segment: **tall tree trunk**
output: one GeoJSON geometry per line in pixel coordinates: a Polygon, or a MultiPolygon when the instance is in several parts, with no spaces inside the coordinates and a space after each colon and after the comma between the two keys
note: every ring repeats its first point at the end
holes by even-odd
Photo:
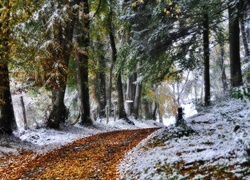
{"type": "Polygon", "coordinates": [[[155,102],[154,105],[153,114],[152,115],[152,119],[155,120],[157,119],[157,112],[158,106],[159,106],[157,102],[155,102]]]}
{"type": "MultiPolygon", "coordinates": [[[[59,46],[59,48],[55,48],[55,52],[53,52],[55,58],[55,62],[54,65],[58,68],[57,71],[58,75],[52,78],[54,78],[54,80],[52,84],[52,109],[47,120],[47,126],[50,128],[58,129],[60,125],[60,123],[64,123],[68,116],[68,112],[66,107],[64,103],[64,99],[66,87],[67,75],[67,71],[64,70],[68,68],[68,67],[70,55],[72,48],[72,43],[74,26],[75,20],[74,13],[72,13],[73,15],[68,19],[68,23],[66,23],[66,27],[63,27],[63,23],[59,21],[54,24],[56,29],[54,33],[55,40],[56,42],[59,46]]],[[[70,5],[72,7],[74,2],[71,2],[70,5]]],[[[59,8],[61,8],[63,4],[60,4],[59,8]]]]}
{"type": "Polygon", "coordinates": [[[250,59],[250,29],[249,25],[250,21],[250,2],[248,1],[240,0],[240,12],[241,10],[240,21],[241,25],[242,39],[244,47],[245,52],[245,56],[247,57],[249,63],[250,59]]]}
{"type": "Polygon", "coordinates": [[[0,134],[7,133],[7,134],[11,134],[13,129],[16,127],[15,120],[15,118],[13,108],[11,95],[10,91],[10,87],[9,74],[8,67],[6,62],[2,62],[6,60],[3,60],[1,58],[0,67],[0,134]]]}
{"type": "MultiPolygon", "coordinates": [[[[139,118],[139,111],[141,98],[142,88],[142,82],[137,82],[136,85],[135,95],[134,99],[133,108],[133,115],[136,119],[139,118]]],[[[139,69],[140,65],[139,61],[137,65],[138,66],[137,69],[139,69]]],[[[139,76],[139,71],[137,71],[137,79],[139,76]]]]}
{"type": "Polygon", "coordinates": [[[209,18],[207,13],[204,14],[203,25],[203,42],[204,60],[204,93],[205,91],[204,102],[205,106],[209,106],[210,104],[210,70],[209,53],[209,18]]]}
{"type": "Polygon", "coordinates": [[[125,106],[126,104],[126,112],[128,116],[131,116],[133,111],[133,105],[134,93],[133,88],[134,90],[133,80],[133,76],[129,76],[131,77],[128,77],[127,82],[126,99],[127,100],[125,106]]]}
{"type": "Polygon", "coordinates": [[[224,91],[226,91],[228,87],[226,74],[225,69],[225,62],[224,64],[225,56],[225,51],[224,47],[225,43],[224,36],[222,30],[223,32],[222,28],[220,28],[218,34],[218,41],[220,48],[220,60],[219,64],[221,71],[222,75],[221,73],[222,86],[224,91]]]}
{"type": "Polygon", "coordinates": [[[98,62],[98,69],[97,82],[98,82],[96,87],[95,87],[97,90],[98,112],[99,119],[100,118],[104,118],[105,116],[105,108],[107,99],[106,96],[106,75],[104,71],[105,67],[106,69],[105,58],[101,55],[98,62]]]}
{"type": "Polygon", "coordinates": [[[88,74],[88,64],[89,59],[88,54],[88,50],[90,42],[89,35],[90,25],[90,21],[88,16],[89,14],[89,5],[88,0],[79,0],[78,2],[83,4],[83,12],[85,16],[84,17],[80,17],[80,9],[79,12],[79,18],[75,26],[75,41],[79,49],[78,50],[76,54],[77,71],[78,87],[78,92],[80,107],[79,112],[80,110],[80,124],[88,126],[93,124],[92,120],[90,116],[90,102],[88,74]],[[84,32],[83,29],[87,29],[84,32]]]}
{"type": "MultiPolygon", "coordinates": [[[[117,73],[116,80],[116,85],[118,97],[117,109],[118,117],[116,118],[120,119],[124,119],[129,123],[133,124],[133,122],[129,120],[126,114],[124,105],[123,88],[122,83],[121,72],[120,69],[117,73]]],[[[117,56],[117,51],[115,41],[114,34],[112,26],[112,22],[110,22],[110,27],[109,35],[110,41],[112,52],[112,61],[115,65],[116,62],[117,56]]]]}
{"type": "Polygon", "coordinates": [[[107,114],[111,115],[112,105],[112,89],[113,85],[112,87],[113,83],[113,71],[114,63],[112,60],[111,62],[109,74],[109,80],[108,95],[108,104],[109,110],[108,108],[109,113],[107,114]]]}
{"type": "Polygon", "coordinates": [[[236,5],[230,6],[229,7],[229,33],[230,53],[230,60],[231,80],[231,85],[232,87],[236,87],[241,86],[243,82],[242,79],[241,65],[240,56],[240,50],[239,31],[239,14],[238,9],[239,4],[237,3],[236,5]]]}
{"type": "MultiPolygon", "coordinates": [[[[245,63],[249,63],[250,61],[250,26],[249,28],[250,20],[250,2],[243,1],[241,0],[240,3],[241,7],[240,8],[242,13],[241,14],[240,18],[241,30],[242,36],[242,40],[244,47],[245,57],[244,59],[245,63]]],[[[246,83],[249,84],[250,84],[250,74],[249,69],[250,71],[250,66],[248,66],[245,71],[246,73],[246,83]]]]}
{"type": "MultiPolygon", "coordinates": [[[[2,29],[6,30],[5,32],[1,32],[0,43],[1,48],[0,53],[0,134],[5,134],[3,133],[11,134],[14,128],[16,128],[16,125],[12,101],[10,90],[10,81],[9,76],[8,63],[10,50],[9,43],[10,35],[9,22],[10,16],[10,12],[9,10],[5,17],[4,15],[3,18],[4,18],[2,22],[0,22],[0,29],[2,29]]],[[[8,0],[4,5],[8,8],[9,4],[8,0]]]]}
{"type": "Polygon", "coordinates": [[[145,116],[145,120],[151,120],[153,117],[153,115],[152,102],[151,102],[146,99],[143,100],[144,108],[145,116]]]}

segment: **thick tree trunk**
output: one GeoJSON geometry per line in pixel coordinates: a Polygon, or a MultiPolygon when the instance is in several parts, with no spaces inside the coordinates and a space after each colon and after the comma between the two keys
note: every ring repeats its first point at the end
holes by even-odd
{"type": "MultiPolygon", "coordinates": [[[[58,75],[56,77],[52,77],[54,80],[51,85],[52,91],[52,109],[47,120],[47,126],[50,128],[58,129],[60,125],[60,123],[64,123],[68,116],[68,112],[66,107],[64,103],[64,99],[66,87],[67,75],[67,71],[64,70],[68,68],[68,67],[70,55],[72,48],[73,32],[74,28],[75,18],[74,13],[72,13],[66,24],[66,27],[62,27],[64,26],[62,22],[58,21],[57,23],[56,21],[55,28],[58,30],[52,33],[54,33],[55,40],[56,42],[60,47],[53,52],[55,59],[55,63],[58,69],[57,71],[58,75]]],[[[73,6],[75,2],[71,2],[70,6],[73,6]]]]}
{"type": "Polygon", "coordinates": [[[59,88],[58,89],[52,90],[52,109],[50,113],[49,117],[47,121],[47,125],[49,128],[58,129],[60,125],[60,123],[64,123],[67,117],[68,113],[67,114],[67,109],[64,103],[65,87],[67,86],[59,88]]]}
{"type": "MultiPolygon", "coordinates": [[[[245,63],[249,63],[250,61],[250,26],[249,28],[250,20],[250,2],[242,1],[242,0],[240,1],[241,5],[241,11],[242,13],[240,17],[241,31],[242,37],[242,41],[244,46],[244,50],[245,56],[244,61],[245,63]]],[[[250,74],[249,69],[250,71],[250,66],[248,66],[245,71],[246,83],[249,84],[250,84],[250,74]]]]}
{"type": "Polygon", "coordinates": [[[106,96],[106,75],[104,71],[104,70],[106,67],[105,60],[103,56],[101,55],[98,62],[98,69],[97,82],[98,82],[96,87],[95,87],[97,92],[96,97],[97,95],[98,107],[98,117],[100,118],[104,118],[105,116],[105,108],[107,99],[106,96]]]}
{"type": "Polygon", "coordinates": [[[144,110],[145,116],[145,120],[151,120],[153,117],[153,112],[152,109],[153,111],[152,106],[152,102],[150,102],[146,99],[143,100],[144,110]]]}
{"type": "Polygon", "coordinates": [[[210,70],[209,53],[209,21],[208,14],[206,13],[204,14],[203,27],[203,42],[204,60],[204,93],[205,91],[204,102],[205,106],[209,106],[210,104],[210,70]]]}
{"type": "Polygon", "coordinates": [[[77,70],[78,88],[78,92],[80,107],[79,109],[80,113],[80,124],[85,125],[92,125],[92,121],[90,115],[90,103],[89,96],[88,77],[88,57],[84,57],[83,55],[79,54],[78,53],[76,58],[77,66],[77,70]]]}
{"type": "Polygon", "coordinates": [[[79,3],[82,2],[83,4],[83,13],[88,16],[84,17],[80,17],[83,19],[78,19],[78,20],[75,26],[75,41],[79,48],[76,54],[77,71],[78,87],[78,92],[80,107],[79,109],[80,113],[80,124],[88,126],[93,124],[92,120],[90,116],[90,102],[88,74],[88,61],[89,59],[88,54],[88,50],[90,41],[89,37],[90,21],[88,17],[89,13],[89,5],[88,0],[80,0],[79,3]],[[84,33],[83,29],[87,29],[84,33]]]}
{"type": "Polygon", "coordinates": [[[224,45],[225,47],[225,42],[222,30],[221,28],[218,33],[218,41],[220,48],[220,59],[219,64],[221,71],[221,77],[223,90],[226,91],[228,88],[226,73],[225,68],[225,62],[224,64],[225,56],[225,52],[224,45]]]}
{"type": "Polygon", "coordinates": [[[239,19],[238,4],[236,4],[236,5],[232,7],[231,5],[229,8],[229,34],[230,52],[230,61],[231,79],[231,85],[232,87],[236,87],[241,86],[243,82],[242,81],[241,63],[240,58],[240,49],[239,32],[240,34],[239,27],[239,19]]]}
{"type": "MultiPolygon", "coordinates": [[[[118,103],[117,107],[118,115],[118,119],[123,119],[121,118],[127,119],[126,113],[125,112],[123,96],[123,89],[122,84],[121,73],[122,72],[118,71],[116,77],[116,86],[118,97],[118,103]]],[[[115,65],[117,56],[117,51],[116,47],[115,40],[113,32],[112,24],[110,24],[110,30],[109,35],[111,48],[112,50],[112,61],[115,65]]]]}
{"type": "MultiPolygon", "coordinates": [[[[15,129],[16,125],[12,101],[10,90],[10,82],[9,75],[8,64],[10,49],[9,41],[11,33],[9,27],[9,21],[11,16],[9,11],[3,17],[1,22],[0,23],[0,28],[1,30],[3,26],[3,29],[8,30],[4,32],[1,32],[0,41],[1,48],[0,51],[0,134],[12,134],[13,129],[15,129]]],[[[8,10],[9,6],[9,5],[8,1],[2,3],[0,6],[1,8],[3,4],[8,10]]]]}
{"type": "MultiPolygon", "coordinates": [[[[10,90],[10,88],[9,73],[7,64],[5,63],[0,62],[0,134],[7,133],[7,134],[11,134],[13,129],[16,127],[15,118],[12,104],[12,100],[10,90]]],[[[0,60],[0,61],[4,61],[5,60],[0,60]]]]}
{"type": "MultiPolygon", "coordinates": [[[[118,71],[116,77],[116,85],[118,97],[117,111],[118,119],[124,119],[129,123],[134,124],[128,118],[125,111],[124,103],[123,90],[121,74],[121,71],[118,71]]],[[[110,41],[112,52],[112,61],[115,65],[117,56],[117,51],[116,47],[114,34],[112,26],[112,24],[110,21],[110,30],[109,35],[110,41]]]]}
{"type": "Polygon", "coordinates": [[[249,25],[250,21],[250,2],[248,1],[240,0],[240,9],[241,13],[240,18],[241,27],[242,37],[245,53],[245,55],[248,60],[249,63],[250,59],[250,29],[249,25]]]}

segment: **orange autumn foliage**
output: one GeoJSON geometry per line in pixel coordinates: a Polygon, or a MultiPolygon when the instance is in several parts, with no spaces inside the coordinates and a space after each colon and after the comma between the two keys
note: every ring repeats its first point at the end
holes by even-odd
{"type": "Polygon", "coordinates": [[[139,143],[139,142],[157,129],[141,129],[139,130],[128,130],[116,131],[94,135],[74,142],[61,148],[48,153],[44,155],[35,155],[35,153],[30,151],[25,151],[17,156],[8,156],[4,158],[0,158],[0,179],[52,179],[108,179],[106,180],[116,179],[119,175],[116,168],[119,162],[123,157],[125,153],[139,143]],[[12,162],[14,163],[7,163],[12,162]]]}

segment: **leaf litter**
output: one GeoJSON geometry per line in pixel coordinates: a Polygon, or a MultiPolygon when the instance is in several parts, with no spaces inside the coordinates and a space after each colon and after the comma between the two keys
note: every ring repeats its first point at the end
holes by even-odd
{"type": "Polygon", "coordinates": [[[98,134],[75,141],[72,143],[64,146],[59,149],[54,150],[45,154],[37,154],[33,151],[25,150],[17,155],[3,156],[0,160],[0,164],[6,164],[6,166],[1,166],[0,171],[0,179],[23,179],[21,180],[30,179],[102,179],[115,179],[119,177],[119,173],[117,171],[117,165],[126,153],[158,128],[147,128],[149,129],[126,130],[122,130],[109,132],[98,134]]]}

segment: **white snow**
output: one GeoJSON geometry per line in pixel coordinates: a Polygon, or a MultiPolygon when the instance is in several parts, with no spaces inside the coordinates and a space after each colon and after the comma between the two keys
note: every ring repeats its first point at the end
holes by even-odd
{"type": "MultiPolygon", "coordinates": [[[[190,166],[195,162],[206,162],[200,167],[208,166],[223,165],[227,166],[232,165],[236,167],[231,171],[244,179],[250,178],[250,174],[249,170],[239,165],[245,162],[249,162],[250,158],[248,152],[250,148],[250,110],[250,100],[240,100],[225,98],[218,102],[210,108],[204,108],[198,114],[193,106],[186,107],[187,125],[193,129],[194,133],[185,135],[185,132],[181,132],[181,128],[177,128],[172,124],[164,127],[160,123],[150,120],[145,121],[132,119],[136,126],[131,125],[120,119],[115,121],[111,117],[107,125],[106,119],[98,120],[95,122],[94,127],[88,128],[77,125],[73,126],[62,126],[60,130],[54,130],[42,128],[38,129],[32,129],[16,132],[15,135],[25,142],[32,146],[39,153],[44,153],[60,147],[75,140],[95,134],[105,132],[121,129],[130,129],[156,127],[163,127],[149,136],[127,154],[118,167],[120,173],[122,178],[131,179],[152,179],[156,180],[165,179],[185,179],[186,175],[179,174],[177,169],[174,168],[174,165],[179,162],[184,162],[183,168],[190,166]],[[167,173],[163,171],[159,171],[159,167],[165,167],[167,166],[172,167],[171,173],[167,173]],[[247,172],[248,175],[243,176],[241,172],[247,172]],[[188,117],[190,113],[196,115],[188,117]],[[157,145],[154,145],[156,142],[162,142],[157,145]]],[[[18,154],[15,146],[1,139],[0,142],[0,156],[7,153],[18,154]]],[[[201,179],[206,176],[198,174],[192,179],[201,179]]]]}
{"type": "MultiPolygon", "coordinates": [[[[250,110],[249,112],[250,102],[246,100],[224,99],[223,102],[216,102],[219,103],[211,108],[205,109],[201,112],[193,116],[186,119],[187,125],[193,129],[196,132],[187,136],[178,137],[178,128],[173,125],[161,129],[157,131],[144,140],[127,154],[125,158],[118,167],[122,178],[129,179],[139,179],[137,180],[152,179],[156,180],[165,179],[181,179],[182,175],[178,173],[178,169],[173,168],[171,174],[163,170],[159,171],[159,167],[173,167],[178,162],[184,162],[183,168],[190,166],[196,162],[205,162],[205,164],[200,166],[200,168],[211,165],[235,166],[236,170],[231,170],[239,177],[243,179],[250,178],[250,174],[249,170],[245,170],[240,166],[236,166],[245,162],[249,162],[250,156],[247,152],[250,148],[250,110]],[[159,141],[163,143],[152,147],[148,144],[150,144],[159,141]],[[243,175],[242,171],[245,171],[247,175],[243,175]],[[237,126],[240,129],[236,130],[237,126]]],[[[201,179],[206,176],[199,174],[193,179],[201,179]]]]}

